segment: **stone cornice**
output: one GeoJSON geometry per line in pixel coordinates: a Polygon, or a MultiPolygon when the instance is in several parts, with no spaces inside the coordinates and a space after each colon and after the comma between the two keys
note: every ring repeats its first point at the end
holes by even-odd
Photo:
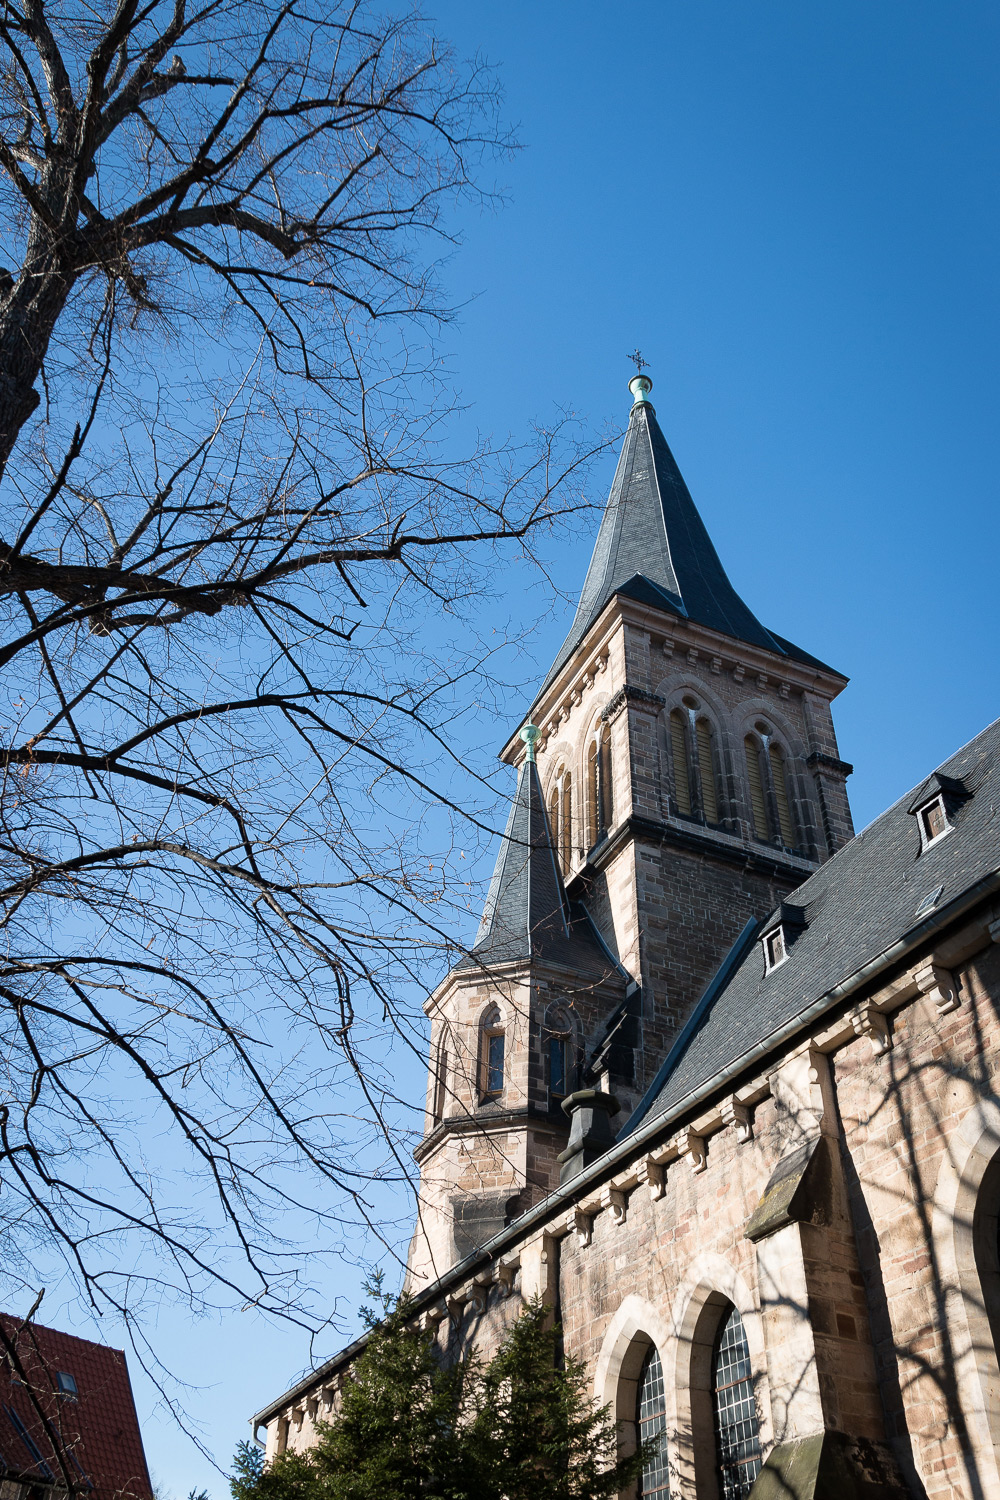
{"type": "MultiPolygon", "coordinates": [[[[452,968],[423,1003],[424,1013],[429,1016],[437,1010],[455,988],[467,982],[480,986],[494,984],[498,986],[550,978],[557,984],[571,980],[577,984],[582,983],[595,994],[607,991],[618,995],[628,980],[624,973],[603,979],[587,978],[581,981],[580,971],[536,956],[503,963],[452,968]]],[[[608,955],[611,962],[617,962],[612,955],[608,955]]]]}
{"type": "Polygon", "coordinates": [[[570,1125],[546,1111],[530,1104],[525,1107],[513,1110],[491,1109],[445,1117],[421,1141],[412,1151],[413,1159],[419,1164],[435,1151],[449,1136],[473,1134],[485,1137],[497,1130],[505,1130],[528,1123],[537,1128],[549,1128],[551,1133],[561,1138],[568,1136],[570,1125]]]}
{"type": "Polygon", "coordinates": [[[666,704],[666,700],[661,696],[627,683],[611,699],[602,711],[601,716],[602,721],[609,721],[616,716],[620,709],[627,703],[656,712],[666,704]]]}
{"type": "Polygon", "coordinates": [[[853,765],[830,755],[820,752],[813,752],[808,755],[806,763],[809,768],[825,770],[845,778],[853,773],[853,765]]]}
{"type": "Polygon", "coordinates": [[[728,864],[791,880],[798,885],[818,868],[816,862],[763,845],[748,844],[693,824],[684,826],[659,820],[633,815],[612,830],[608,837],[589,851],[587,860],[574,878],[603,870],[620,852],[627,843],[637,841],[664,843],[717,858],[728,864]]]}
{"type": "MultiPolygon", "coordinates": [[[[751,676],[777,690],[778,696],[786,696],[792,687],[804,692],[813,691],[832,701],[848,683],[847,677],[833,669],[771,652],[651,605],[642,604],[623,595],[613,595],[576,653],[566,664],[548,689],[536,699],[530,711],[542,730],[553,716],[573,705],[564,701],[570,698],[581,675],[594,675],[605,667],[611,638],[622,624],[632,625],[659,637],[671,646],[670,658],[679,650],[689,655],[692,651],[713,672],[728,671],[741,678],[751,676]]],[[[500,752],[500,759],[517,767],[524,755],[524,744],[514,731],[500,752]]]]}

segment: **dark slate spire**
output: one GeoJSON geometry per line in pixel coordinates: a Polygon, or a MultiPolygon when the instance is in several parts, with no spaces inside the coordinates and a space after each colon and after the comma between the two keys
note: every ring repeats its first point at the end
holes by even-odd
{"type": "Polygon", "coordinates": [[[471,957],[462,966],[508,962],[538,957],[579,969],[609,973],[617,969],[582,909],[572,909],[567,898],[552,841],[534,755],[534,743],[540,731],[530,724],[520,732],[529,750],[520,768],[516,790],[471,957]]]}
{"type": "Polygon", "coordinates": [[[546,688],[575,650],[610,599],[619,593],[656,606],[772,652],[813,660],[764,628],[736,592],[726,574],[646,396],[653,385],[649,377],[640,373],[629,383],[635,399],[614,480],[573,624],[542,689],[546,688]]]}

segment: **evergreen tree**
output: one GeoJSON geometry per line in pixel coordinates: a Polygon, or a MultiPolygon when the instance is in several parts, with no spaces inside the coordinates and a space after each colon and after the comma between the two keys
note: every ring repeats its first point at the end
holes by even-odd
{"type": "Polygon", "coordinates": [[[463,1434],[472,1459],[478,1466],[475,1500],[581,1500],[603,1500],[616,1495],[636,1476],[648,1452],[623,1460],[618,1457],[616,1425],[607,1407],[598,1407],[589,1393],[584,1363],[562,1354],[561,1328],[549,1323],[549,1310],[538,1301],[529,1304],[483,1372],[475,1371],[473,1401],[476,1409],[463,1434]]]}
{"type": "Polygon", "coordinates": [[[339,1409],[331,1422],[318,1425],[318,1442],[305,1453],[285,1453],[265,1467],[258,1450],[241,1444],[230,1484],[235,1500],[481,1500],[609,1500],[635,1478],[648,1451],[619,1459],[614,1418],[590,1398],[583,1364],[562,1358],[559,1325],[548,1326],[549,1310],[537,1301],[529,1304],[486,1365],[474,1352],[445,1365],[433,1343],[415,1326],[405,1299],[391,1306],[376,1283],[383,1316],[371,1325],[368,1343],[345,1379],[339,1409]]]}

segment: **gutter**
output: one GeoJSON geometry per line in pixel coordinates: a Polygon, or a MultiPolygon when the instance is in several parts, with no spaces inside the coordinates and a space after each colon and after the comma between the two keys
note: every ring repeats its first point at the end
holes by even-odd
{"type": "MultiPolygon", "coordinates": [[[[982,877],[951,902],[935,912],[805,1008],[783,1026],[690,1091],[667,1114],[655,1116],[619,1142],[596,1161],[498,1233],[413,1299],[412,1308],[415,1316],[436,1302],[448,1285],[468,1279],[472,1271],[524,1237],[527,1232],[551,1218],[639,1152],[662,1132],[675,1128],[678,1117],[697,1108],[726,1083],[806,1029],[824,1013],[900,961],[988,897],[1000,892],[1000,867],[982,877]]],[[[260,1411],[250,1420],[253,1432],[362,1351],[369,1337],[365,1334],[260,1411]]],[[[737,942],[737,948],[747,936],[746,927],[737,942]]],[[[734,948],[723,962],[724,968],[733,956],[734,948]]],[[[674,1047],[684,1040],[687,1025],[674,1047]]]]}

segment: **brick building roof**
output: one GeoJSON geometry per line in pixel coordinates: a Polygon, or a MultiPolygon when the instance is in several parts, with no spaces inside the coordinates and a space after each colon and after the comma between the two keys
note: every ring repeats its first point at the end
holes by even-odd
{"type": "Polygon", "coordinates": [[[3,1349],[0,1361],[0,1474],[65,1491],[68,1477],[80,1493],[89,1493],[96,1500],[152,1500],[152,1492],[124,1352],[0,1313],[3,1349]]]}

